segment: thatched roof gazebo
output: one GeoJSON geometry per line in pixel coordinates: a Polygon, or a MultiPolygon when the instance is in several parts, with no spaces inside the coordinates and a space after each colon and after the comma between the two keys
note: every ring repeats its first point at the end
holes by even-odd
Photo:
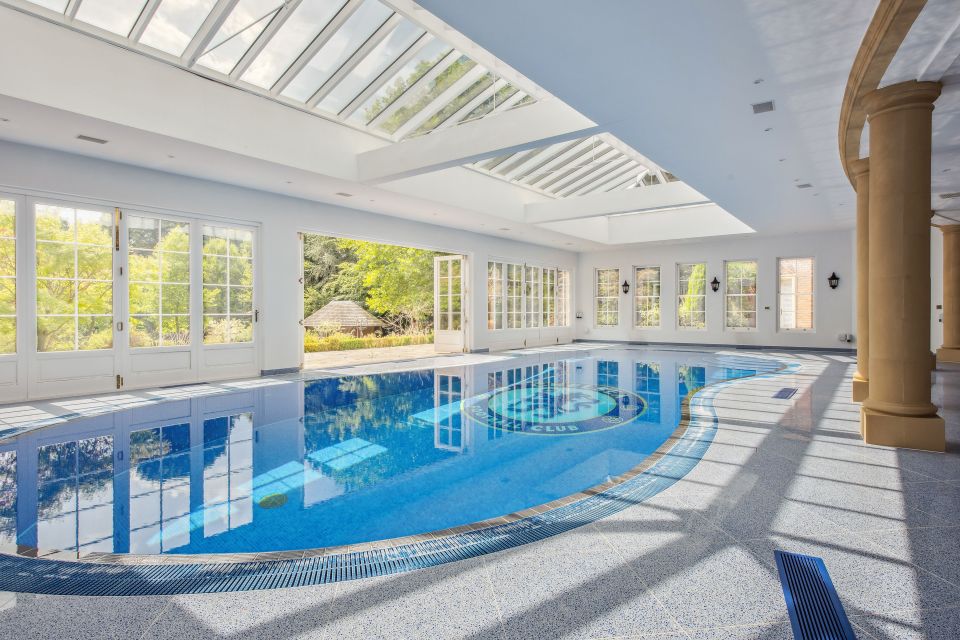
{"type": "Polygon", "coordinates": [[[332,301],[312,314],[304,320],[304,327],[324,327],[337,326],[339,331],[345,333],[351,333],[359,337],[373,332],[385,326],[383,322],[352,301],[332,301]]]}

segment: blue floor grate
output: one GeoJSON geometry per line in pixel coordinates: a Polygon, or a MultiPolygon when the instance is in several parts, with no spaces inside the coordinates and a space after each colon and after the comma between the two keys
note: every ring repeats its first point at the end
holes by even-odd
{"type": "Polygon", "coordinates": [[[857,640],[822,559],[817,557],[776,550],[775,558],[794,635],[796,640],[857,640]]]}
{"type": "Polygon", "coordinates": [[[796,388],[782,388],[771,397],[778,399],[790,399],[797,393],[798,389],[796,388]]]}

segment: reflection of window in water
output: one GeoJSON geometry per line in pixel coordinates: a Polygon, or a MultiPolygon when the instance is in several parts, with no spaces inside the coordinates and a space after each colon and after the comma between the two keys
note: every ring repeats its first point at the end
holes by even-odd
{"type": "Polygon", "coordinates": [[[736,379],[754,376],[757,374],[757,370],[748,369],[728,368],[722,369],[722,379],[727,380],[736,379]]]}
{"type": "Polygon", "coordinates": [[[179,424],[132,431],[130,436],[130,552],[148,554],[162,553],[189,543],[190,531],[190,424],[179,424]]]}
{"type": "Polygon", "coordinates": [[[253,442],[252,437],[253,418],[251,412],[206,420],[203,425],[204,439],[204,536],[209,537],[252,522],[252,482],[253,478],[252,457],[253,442]]]}
{"type": "Polygon", "coordinates": [[[618,362],[614,361],[597,361],[597,387],[612,387],[616,388],[619,386],[618,375],[618,362]]]}
{"type": "Polygon", "coordinates": [[[706,382],[706,371],[704,367],[697,367],[686,365],[680,365],[678,368],[678,404],[682,404],[683,401],[689,394],[698,390],[705,386],[706,382]]]}
{"type": "Polygon", "coordinates": [[[437,379],[435,397],[435,446],[439,449],[462,451],[464,447],[461,413],[459,409],[459,403],[462,398],[462,379],[458,376],[438,374],[437,379]]]}
{"type": "Polygon", "coordinates": [[[659,364],[635,363],[635,393],[646,399],[647,409],[638,419],[643,422],[659,423],[661,418],[661,403],[660,370],[659,364]]]}
{"type": "Polygon", "coordinates": [[[11,451],[0,452],[0,551],[7,550],[4,548],[16,544],[16,496],[16,451],[11,451]]]}
{"type": "Polygon", "coordinates": [[[102,436],[38,447],[38,499],[37,544],[40,549],[55,549],[87,552],[92,551],[113,552],[113,436],[102,436]]]}

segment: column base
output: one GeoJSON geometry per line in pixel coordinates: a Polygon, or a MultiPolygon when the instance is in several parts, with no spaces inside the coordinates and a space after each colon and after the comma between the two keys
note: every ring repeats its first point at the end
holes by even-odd
{"type": "Polygon", "coordinates": [[[860,373],[855,373],[852,380],[852,400],[855,402],[862,402],[867,398],[869,384],[867,379],[860,377],[860,373]]]}
{"type": "Polygon", "coordinates": [[[942,452],[945,451],[945,420],[937,415],[922,417],[893,415],[861,407],[861,434],[866,444],[942,452]]]}
{"type": "Polygon", "coordinates": [[[937,350],[936,358],[938,362],[953,363],[960,364],[960,348],[941,348],[937,350]]]}

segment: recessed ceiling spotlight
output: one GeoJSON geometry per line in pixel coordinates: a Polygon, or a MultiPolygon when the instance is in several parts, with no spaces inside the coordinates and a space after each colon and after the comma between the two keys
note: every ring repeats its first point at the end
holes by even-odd
{"type": "Polygon", "coordinates": [[[781,158],[777,161],[782,162],[783,162],[787,159],[785,158],[781,158]]]}
{"type": "MultiPolygon", "coordinates": [[[[944,173],[946,173],[951,171],[951,168],[946,168],[941,171],[944,173]]],[[[4,120],[2,119],[0,119],[0,120],[4,120]]],[[[6,121],[5,119],[4,121],[6,121]]]]}
{"type": "Polygon", "coordinates": [[[764,129],[764,132],[768,132],[772,131],[772,127],[768,127],[764,129]]]}
{"type": "Polygon", "coordinates": [[[942,199],[953,199],[960,198],[960,192],[952,192],[950,193],[944,193],[939,196],[942,199]]]}
{"type": "Polygon", "coordinates": [[[167,157],[170,159],[174,159],[175,157],[176,156],[172,154],[168,154],[167,157]]]}
{"type": "Polygon", "coordinates": [[[290,180],[286,180],[285,183],[288,184],[292,184],[294,183],[290,180]]]}
{"type": "Polygon", "coordinates": [[[512,230],[510,228],[502,227],[497,230],[502,231],[508,231],[512,230]]]}
{"type": "Polygon", "coordinates": [[[566,242],[565,245],[570,246],[574,245],[573,244],[572,242],[566,242]]]}
{"type": "Polygon", "coordinates": [[[809,183],[800,183],[802,184],[797,184],[796,187],[800,189],[804,189],[811,188],[813,184],[809,183]]]}
{"type": "Polygon", "coordinates": [[[336,192],[335,195],[347,198],[352,197],[353,197],[353,194],[344,192],[336,192]]]}
{"type": "Polygon", "coordinates": [[[764,80],[763,78],[758,78],[753,81],[754,86],[755,85],[763,84],[764,80]]]}
{"type": "Polygon", "coordinates": [[[94,137],[83,134],[80,134],[75,137],[79,140],[93,143],[102,145],[107,143],[108,141],[104,139],[94,137]]]}
{"type": "Polygon", "coordinates": [[[5,117],[0,117],[0,122],[9,122],[9,119],[5,117]]]}

